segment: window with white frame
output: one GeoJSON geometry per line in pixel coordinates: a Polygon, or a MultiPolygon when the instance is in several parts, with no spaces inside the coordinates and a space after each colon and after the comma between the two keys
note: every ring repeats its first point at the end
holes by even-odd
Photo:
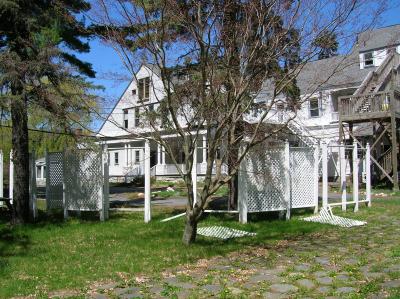
{"type": "Polygon", "coordinates": [[[140,124],[140,110],[137,106],[137,108],[135,108],[135,118],[134,123],[135,127],[138,127],[140,124]]]}
{"type": "Polygon", "coordinates": [[[114,165],[119,165],[119,154],[120,153],[116,152],[114,154],[114,165]]]}
{"type": "Polygon", "coordinates": [[[373,52],[366,52],[368,53],[364,53],[364,66],[367,67],[374,66],[374,61],[373,52]]]}
{"type": "Polygon", "coordinates": [[[139,163],[140,161],[140,150],[136,150],[135,153],[135,163],[139,163]]]}
{"type": "Polygon", "coordinates": [[[124,128],[128,128],[129,123],[128,122],[128,109],[123,109],[123,114],[124,118],[123,121],[124,128]]]}
{"type": "Polygon", "coordinates": [[[138,90],[139,100],[144,102],[149,100],[150,90],[150,78],[148,77],[141,79],[138,80],[138,90]]]}
{"type": "Polygon", "coordinates": [[[320,100],[317,98],[311,98],[309,101],[309,105],[310,117],[320,117],[320,100]]]}

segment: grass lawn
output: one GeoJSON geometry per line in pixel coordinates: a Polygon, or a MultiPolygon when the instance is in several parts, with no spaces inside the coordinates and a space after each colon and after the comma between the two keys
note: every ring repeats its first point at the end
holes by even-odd
{"type": "MultiPolygon", "coordinates": [[[[257,232],[257,236],[223,241],[198,237],[197,243],[187,248],[181,242],[183,227],[183,218],[160,224],[160,220],[179,211],[158,210],[153,212],[153,221],[148,224],[143,224],[143,213],[122,214],[111,214],[110,220],[103,223],[97,221],[97,216],[86,215],[85,219],[72,218],[65,222],[56,216],[46,218],[44,213],[41,213],[41,220],[36,224],[11,228],[7,224],[4,216],[0,223],[0,298],[29,294],[46,297],[49,291],[64,289],[77,289],[83,292],[94,282],[111,280],[120,283],[129,284],[138,274],[157,275],[161,270],[181,264],[194,262],[199,259],[222,255],[248,247],[260,245],[273,245],[280,241],[317,232],[324,234],[327,230],[336,230],[331,226],[304,222],[297,219],[301,212],[290,221],[280,221],[273,215],[257,214],[250,218],[250,224],[242,225],[237,222],[235,215],[214,215],[205,217],[200,226],[217,224],[257,232]]],[[[357,216],[368,217],[380,213],[400,211],[400,199],[385,199],[373,205],[372,209],[362,208],[357,216]]],[[[393,249],[393,255],[399,255],[400,249],[393,249]]]]}
{"type": "Polygon", "coordinates": [[[200,237],[195,245],[187,247],[180,243],[184,224],[183,218],[160,224],[161,219],[172,214],[165,211],[154,212],[152,223],[144,224],[142,213],[124,214],[111,214],[110,220],[103,223],[98,222],[96,218],[83,220],[73,218],[66,222],[61,221],[56,218],[45,219],[34,225],[11,228],[3,221],[0,225],[0,274],[1,278],[0,299],[16,295],[43,294],[51,290],[87,287],[90,282],[108,279],[119,281],[132,279],[136,273],[154,274],[165,268],[203,258],[220,255],[252,245],[273,242],[289,236],[310,233],[323,228],[319,225],[297,221],[261,220],[245,225],[239,225],[234,218],[227,216],[208,216],[201,225],[221,224],[258,232],[258,237],[237,239],[229,241],[212,240],[200,237]]]}

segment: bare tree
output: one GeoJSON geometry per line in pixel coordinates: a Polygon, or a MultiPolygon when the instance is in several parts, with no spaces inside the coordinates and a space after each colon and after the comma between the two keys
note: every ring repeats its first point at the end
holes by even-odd
{"type": "MultiPolygon", "coordinates": [[[[345,0],[325,1],[318,0],[300,1],[281,0],[215,1],[179,1],[165,0],[156,2],[119,0],[115,1],[99,0],[91,18],[97,25],[98,35],[113,47],[134,76],[138,66],[137,61],[143,61],[143,57],[158,70],[164,88],[153,93],[161,95],[157,99],[159,107],[153,111],[145,107],[143,129],[126,132],[152,140],[163,146],[173,162],[178,166],[178,158],[171,144],[164,137],[169,134],[176,134],[179,138],[184,154],[184,169],[177,168],[187,187],[186,224],[182,242],[189,244],[195,241],[199,219],[211,197],[223,184],[229,184],[237,175],[241,161],[254,146],[287,128],[288,123],[295,118],[297,109],[308,97],[300,97],[296,82],[297,75],[308,61],[316,59],[319,52],[313,41],[323,32],[333,32],[340,38],[354,37],[354,33],[375,21],[382,7],[378,1],[374,1],[375,7],[368,1],[345,0]],[[191,170],[197,165],[192,156],[202,135],[207,135],[207,157],[204,184],[195,203],[191,170]],[[277,125],[267,125],[276,115],[273,108],[281,101],[290,111],[284,121],[277,125]],[[364,15],[365,7],[375,12],[360,22],[360,16],[364,15]],[[263,97],[265,101],[256,104],[254,99],[263,97]],[[229,165],[228,170],[224,172],[224,165],[229,165]],[[268,97],[263,93],[268,89],[268,97]]],[[[317,87],[314,81],[307,94],[311,94],[317,87]]],[[[121,124],[113,123],[122,128],[121,124]]]]}

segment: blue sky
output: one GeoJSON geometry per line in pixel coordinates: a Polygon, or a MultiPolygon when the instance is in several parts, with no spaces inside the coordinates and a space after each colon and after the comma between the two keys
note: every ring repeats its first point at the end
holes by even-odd
{"type": "MultiPolygon", "coordinates": [[[[96,78],[91,81],[97,85],[101,85],[106,89],[103,91],[97,91],[98,94],[106,99],[102,113],[106,113],[110,111],[109,108],[113,107],[129,83],[130,74],[123,65],[120,59],[113,49],[105,45],[99,40],[94,39],[90,41],[91,49],[90,53],[80,54],[78,56],[85,61],[92,63],[93,67],[96,72],[96,78]]],[[[400,23],[400,0],[389,0],[389,9],[383,14],[379,23],[379,27],[387,26],[400,23]]],[[[98,129],[102,122],[103,121],[95,121],[92,127],[94,130],[98,129]]]]}

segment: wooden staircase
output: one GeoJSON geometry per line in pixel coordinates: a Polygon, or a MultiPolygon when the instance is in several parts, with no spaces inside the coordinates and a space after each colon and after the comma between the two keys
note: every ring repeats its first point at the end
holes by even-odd
{"type": "Polygon", "coordinates": [[[354,107],[354,113],[363,113],[371,111],[371,103],[370,98],[384,87],[391,78],[392,71],[400,68],[400,56],[396,51],[391,51],[380,66],[375,70],[370,72],[364,80],[358,89],[354,92],[353,96],[358,96],[365,95],[354,107]]]}

